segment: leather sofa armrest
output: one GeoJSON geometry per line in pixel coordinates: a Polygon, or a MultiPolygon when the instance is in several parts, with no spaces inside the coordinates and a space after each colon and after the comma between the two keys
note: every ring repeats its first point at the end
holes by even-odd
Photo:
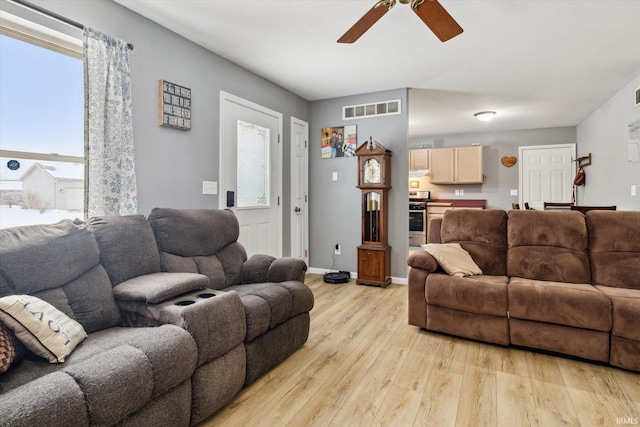
{"type": "Polygon", "coordinates": [[[439,265],[433,256],[427,252],[423,250],[419,250],[411,253],[407,259],[407,263],[410,267],[425,270],[429,272],[433,272],[438,271],[439,265]]]}
{"type": "Polygon", "coordinates": [[[287,281],[298,281],[303,282],[307,268],[306,263],[302,260],[290,257],[285,257],[277,258],[267,255],[262,255],[258,254],[251,257],[242,265],[241,280],[241,284],[261,283],[270,282],[277,283],[287,281]]]}

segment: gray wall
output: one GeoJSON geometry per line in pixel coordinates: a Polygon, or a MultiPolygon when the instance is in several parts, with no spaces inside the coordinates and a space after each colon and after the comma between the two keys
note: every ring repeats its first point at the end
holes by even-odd
{"type": "Polygon", "coordinates": [[[592,165],[585,168],[586,179],[585,184],[578,193],[578,203],[585,205],[617,205],[618,209],[625,210],[640,210],[640,162],[634,163],[628,162],[629,124],[640,119],[640,106],[635,108],[635,90],[640,88],[640,73],[626,85],[586,119],[577,128],[578,149],[580,156],[592,152],[592,165]],[[631,185],[637,185],[637,192],[635,197],[631,197],[631,185]]]}
{"type": "MultiPolygon", "coordinates": [[[[421,144],[425,143],[431,148],[466,146],[477,143],[483,146],[483,165],[485,181],[482,185],[440,185],[430,184],[427,179],[422,181],[427,183],[422,189],[431,191],[431,198],[452,199],[487,199],[487,207],[507,210],[511,208],[513,202],[518,203],[518,196],[510,196],[510,189],[518,189],[518,163],[509,169],[501,164],[501,157],[518,157],[518,146],[525,146],[555,144],[576,143],[576,127],[570,127],[526,130],[503,132],[416,137],[412,137],[409,143],[410,149],[421,148],[421,144]],[[455,196],[455,190],[464,190],[464,196],[455,196]]],[[[578,148],[579,154],[582,149],[578,148]]]]}
{"type": "Polygon", "coordinates": [[[147,215],[153,207],[200,208],[218,208],[218,196],[202,195],[202,180],[219,181],[219,92],[222,90],[283,113],[283,150],[284,254],[290,253],[290,216],[288,207],[290,200],[290,116],[309,121],[309,102],[160,26],[109,0],[76,1],[34,0],[34,4],[135,45],[131,57],[134,130],[139,207],[140,213],[147,215]],[[158,126],[158,80],[165,80],[191,88],[193,124],[189,132],[158,126]]]}
{"type": "Polygon", "coordinates": [[[392,187],[389,191],[389,217],[391,256],[391,276],[403,278],[407,276],[408,221],[407,190],[408,162],[407,139],[407,89],[389,91],[311,102],[310,148],[310,201],[310,266],[323,269],[331,269],[333,262],[333,249],[335,244],[341,244],[342,254],[336,255],[334,269],[338,270],[357,271],[356,247],[361,243],[361,219],[360,190],[356,187],[358,180],[358,165],[356,157],[321,159],[321,128],[349,125],[357,125],[358,146],[371,137],[393,152],[391,164],[392,172],[392,187]],[[342,121],[342,106],[389,100],[402,99],[402,114],[342,121]],[[337,172],[338,180],[332,181],[332,172],[337,172]]]}

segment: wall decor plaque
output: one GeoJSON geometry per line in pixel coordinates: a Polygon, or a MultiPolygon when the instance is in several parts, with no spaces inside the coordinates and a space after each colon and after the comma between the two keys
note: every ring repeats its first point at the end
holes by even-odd
{"type": "Polygon", "coordinates": [[[159,125],[185,130],[191,130],[191,89],[172,83],[163,80],[159,80],[159,125]]]}

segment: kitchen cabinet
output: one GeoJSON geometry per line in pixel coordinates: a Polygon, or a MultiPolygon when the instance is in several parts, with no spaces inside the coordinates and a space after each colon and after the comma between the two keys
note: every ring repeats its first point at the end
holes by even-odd
{"type": "Polygon", "coordinates": [[[458,147],[430,149],[430,181],[434,184],[481,184],[483,181],[483,155],[482,146],[471,146],[467,147],[458,147]]]}
{"type": "Polygon", "coordinates": [[[409,150],[409,156],[410,154],[409,163],[409,170],[425,170],[429,169],[429,161],[430,149],[415,149],[413,150],[409,150]]]}

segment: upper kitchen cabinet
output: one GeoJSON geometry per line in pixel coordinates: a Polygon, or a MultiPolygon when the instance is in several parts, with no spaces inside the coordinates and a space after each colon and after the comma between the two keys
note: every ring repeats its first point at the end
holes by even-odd
{"type": "Polygon", "coordinates": [[[413,171],[422,170],[429,170],[429,149],[414,149],[409,151],[409,170],[413,171]]]}
{"type": "Polygon", "coordinates": [[[430,150],[430,181],[434,184],[483,184],[483,155],[482,146],[469,146],[467,147],[439,148],[430,150]]]}

